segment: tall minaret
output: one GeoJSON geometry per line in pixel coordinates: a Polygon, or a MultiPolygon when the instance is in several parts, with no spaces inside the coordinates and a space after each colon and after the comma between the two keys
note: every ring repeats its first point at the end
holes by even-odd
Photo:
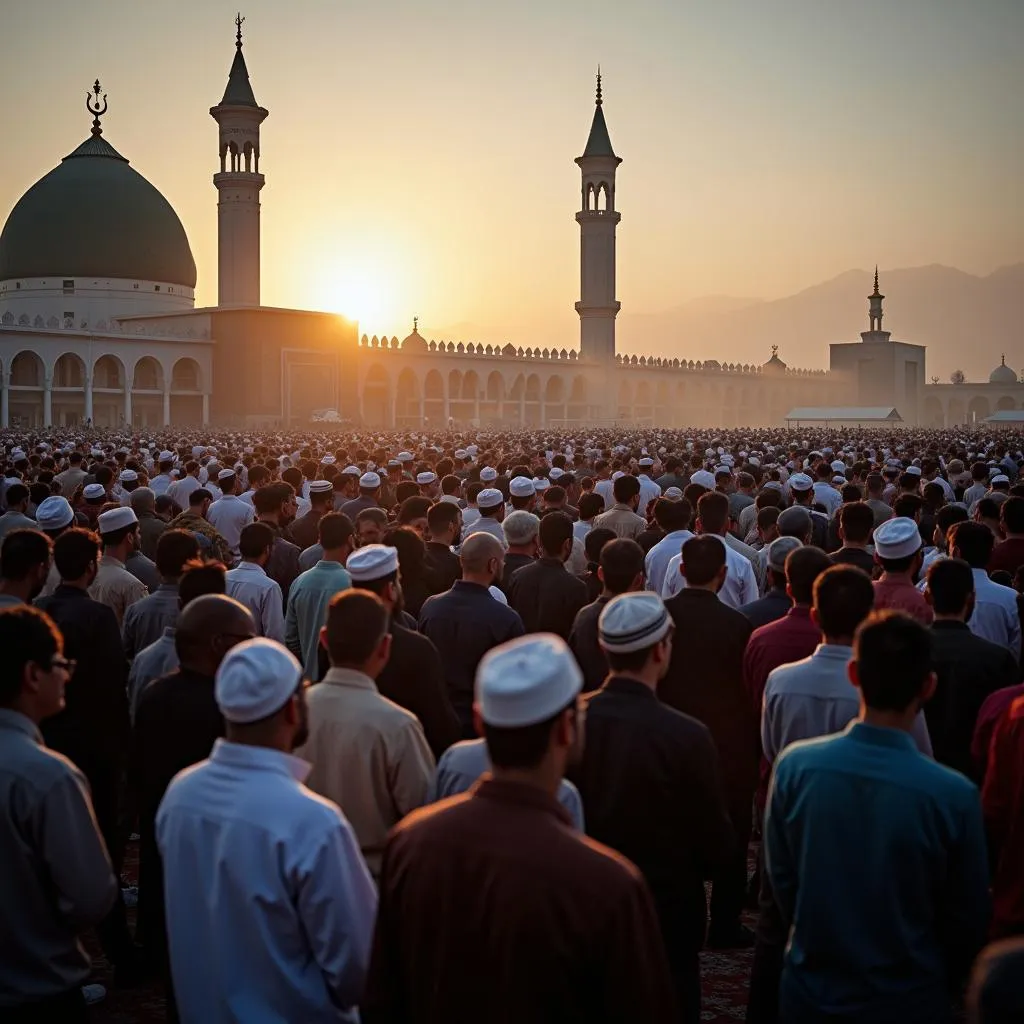
{"type": "Polygon", "coordinates": [[[219,126],[219,148],[220,170],[212,177],[218,192],[218,305],[258,306],[260,302],[260,194],[265,178],[259,171],[260,147],[260,125],[269,113],[255,101],[242,51],[241,14],[236,17],[236,50],[226,89],[220,104],[209,110],[219,126]]]}
{"type": "Polygon", "coordinates": [[[621,159],[614,154],[603,114],[600,70],[598,70],[595,113],[584,153],[575,161],[582,171],[581,210],[575,215],[581,229],[581,300],[574,305],[581,319],[580,358],[611,361],[615,354],[615,319],[621,304],[615,299],[615,235],[620,216],[615,207],[615,174],[621,159]]]}
{"type": "Polygon", "coordinates": [[[861,332],[862,340],[866,342],[888,342],[892,333],[882,330],[883,309],[882,304],[885,296],[880,293],[879,288],[878,268],[876,264],[874,276],[874,285],[873,292],[868,296],[869,304],[869,331],[861,332]]]}

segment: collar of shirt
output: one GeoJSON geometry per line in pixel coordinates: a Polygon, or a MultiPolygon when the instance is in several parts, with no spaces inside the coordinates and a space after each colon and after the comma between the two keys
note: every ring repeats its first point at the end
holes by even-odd
{"type": "Polygon", "coordinates": [[[476,783],[470,791],[473,798],[490,800],[501,803],[531,808],[551,814],[566,825],[572,826],[572,820],[568,813],[552,795],[537,787],[528,783],[494,779],[489,773],[485,773],[476,783]]]}
{"type": "Polygon", "coordinates": [[[835,644],[820,643],[812,655],[815,659],[823,659],[841,661],[845,663],[849,661],[853,655],[853,650],[851,646],[835,644]]]}
{"type": "Polygon", "coordinates": [[[244,571],[257,573],[261,575],[266,575],[264,568],[256,563],[243,560],[237,565],[233,571],[238,572],[242,572],[244,571]]]}
{"type": "Polygon", "coordinates": [[[868,745],[918,752],[913,736],[901,729],[871,725],[855,719],[847,728],[846,732],[849,737],[857,742],[868,745]]]}
{"type": "Polygon", "coordinates": [[[810,609],[808,606],[794,605],[786,612],[786,618],[810,619],[810,609]]]}
{"type": "Polygon", "coordinates": [[[99,564],[101,566],[112,566],[120,568],[125,568],[125,564],[112,556],[104,553],[101,557],[99,564]]]}
{"type": "Polygon", "coordinates": [[[970,632],[968,625],[964,622],[959,620],[941,619],[933,622],[931,628],[935,631],[947,631],[970,632]]]}
{"type": "Polygon", "coordinates": [[[564,571],[565,570],[565,566],[561,559],[553,556],[544,555],[536,559],[536,563],[553,568],[557,568],[564,571]]]}
{"type": "Polygon", "coordinates": [[[321,559],[314,564],[313,569],[322,573],[337,574],[339,570],[347,575],[347,571],[341,563],[331,560],[321,559]]]}
{"type": "Polygon", "coordinates": [[[340,667],[331,667],[321,681],[329,684],[367,690],[377,691],[376,683],[372,678],[357,670],[340,667]]]}
{"type": "Polygon", "coordinates": [[[310,763],[296,756],[266,747],[235,743],[219,737],[215,742],[210,755],[210,760],[220,765],[247,770],[268,771],[289,776],[300,782],[304,782],[313,767],[310,763]]]}
{"type": "Polygon", "coordinates": [[[29,718],[20,712],[9,708],[0,708],[0,728],[14,730],[22,733],[34,740],[38,745],[43,746],[43,738],[36,724],[29,718]]]}
{"type": "Polygon", "coordinates": [[[602,690],[643,699],[651,699],[657,701],[658,699],[654,691],[641,682],[624,676],[611,675],[603,684],[602,690]]]}
{"type": "Polygon", "coordinates": [[[455,581],[453,588],[455,591],[476,596],[486,596],[488,599],[493,600],[487,588],[474,582],[460,579],[455,581]]]}
{"type": "Polygon", "coordinates": [[[91,600],[87,591],[75,586],[61,582],[56,589],[54,593],[55,595],[59,593],[61,597],[72,599],[87,599],[91,600]]]}

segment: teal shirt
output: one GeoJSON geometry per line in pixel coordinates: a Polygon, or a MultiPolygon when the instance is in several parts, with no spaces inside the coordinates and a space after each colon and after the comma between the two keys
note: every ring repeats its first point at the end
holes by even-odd
{"type": "Polygon", "coordinates": [[[949,991],[956,987],[984,942],[989,918],[988,872],[980,802],[976,786],[962,775],[921,755],[909,733],[854,721],[839,735],[791,744],[776,762],[765,822],[765,861],[774,896],[790,931],[780,991],[781,1019],[797,1024],[823,1021],[874,1024],[943,1024],[951,1019],[949,991]]]}
{"type": "Polygon", "coordinates": [[[292,584],[289,592],[285,626],[285,644],[303,664],[305,677],[314,682],[318,680],[318,650],[320,629],[326,624],[327,609],[334,595],[351,587],[351,577],[340,563],[320,560],[311,568],[300,574],[292,584]]]}

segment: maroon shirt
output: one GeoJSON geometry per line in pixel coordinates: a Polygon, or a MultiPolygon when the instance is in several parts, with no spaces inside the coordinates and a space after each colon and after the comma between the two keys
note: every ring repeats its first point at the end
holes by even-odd
{"type": "Polygon", "coordinates": [[[564,810],[552,796],[526,783],[498,781],[486,776],[469,792],[411,813],[393,831],[383,856],[377,924],[366,992],[359,1006],[363,1024],[475,1024],[482,1019],[495,1024],[599,1024],[628,1021],[662,1024],[678,1021],[663,942],[647,887],[635,866],[611,850],[575,832],[564,810]]]}
{"type": "Polygon", "coordinates": [[[1003,570],[1014,576],[1019,568],[1024,565],[1024,538],[1010,538],[996,545],[993,550],[988,567],[989,574],[996,571],[1003,570]]]}
{"type": "Polygon", "coordinates": [[[883,572],[882,576],[874,582],[875,594],[874,609],[879,610],[893,610],[903,612],[926,626],[932,625],[933,612],[923,595],[912,583],[905,579],[891,576],[883,572]]]}
{"type": "Polygon", "coordinates": [[[978,778],[983,779],[986,771],[991,737],[996,724],[1017,697],[1024,696],[1024,683],[1003,688],[990,694],[981,705],[976,722],[971,747],[971,756],[978,770],[978,778]]]}

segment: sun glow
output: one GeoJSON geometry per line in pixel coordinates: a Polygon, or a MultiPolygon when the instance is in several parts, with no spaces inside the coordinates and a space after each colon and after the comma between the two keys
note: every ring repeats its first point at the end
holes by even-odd
{"type": "Polygon", "coordinates": [[[361,331],[379,333],[394,321],[396,297],[389,281],[367,269],[346,267],[338,267],[325,277],[316,291],[317,305],[321,308],[341,314],[348,318],[359,322],[361,331]]]}

